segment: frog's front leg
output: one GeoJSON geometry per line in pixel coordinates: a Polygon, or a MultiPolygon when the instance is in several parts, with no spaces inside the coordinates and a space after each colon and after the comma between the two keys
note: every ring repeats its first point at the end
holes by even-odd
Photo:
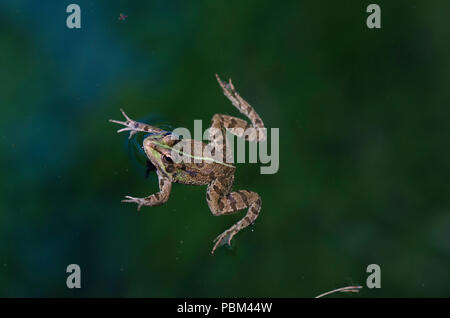
{"type": "Polygon", "coordinates": [[[134,134],[138,132],[157,133],[164,133],[164,131],[158,128],[142,123],[133,120],[127,116],[123,109],[119,109],[122,113],[126,120],[127,121],[119,121],[110,119],[109,121],[115,123],[126,126],[124,127],[126,128],[122,128],[117,131],[119,133],[125,131],[130,131],[129,138],[130,139],[134,134]]]}
{"type": "Polygon", "coordinates": [[[236,213],[238,211],[247,208],[249,208],[245,216],[230,228],[221,234],[214,240],[215,244],[211,252],[213,254],[217,247],[228,242],[229,246],[233,237],[240,231],[255,221],[259,214],[261,207],[261,197],[255,192],[245,190],[241,190],[230,193],[232,182],[232,178],[215,179],[208,187],[207,192],[207,201],[211,211],[216,216],[236,213]]]}
{"type": "Polygon", "coordinates": [[[138,212],[142,206],[155,206],[164,204],[169,198],[171,192],[172,184],[170,180],[166,177],[158,173],[159,185],[160,191],[147,197],[143,198],[139,198],[128,196],[122,202],[134,203],[138,203],[138,212]]]}

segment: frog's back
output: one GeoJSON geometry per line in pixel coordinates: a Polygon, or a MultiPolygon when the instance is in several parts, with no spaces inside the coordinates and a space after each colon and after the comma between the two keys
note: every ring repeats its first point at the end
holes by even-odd
{"type": "Polygon", "coordinates": [[[183,155],[181,162],[176,164],[176,174],[173,175],[173,181],[179,183],[197,185],[204,185],[208,184],[213,180],[218,178],[227,177],[234,175],[235,168],[233,164],[225,162],[216,156],[211,156],[208,146],[202,142],[194,140],[184,140],[177,144],[183,155]]]}

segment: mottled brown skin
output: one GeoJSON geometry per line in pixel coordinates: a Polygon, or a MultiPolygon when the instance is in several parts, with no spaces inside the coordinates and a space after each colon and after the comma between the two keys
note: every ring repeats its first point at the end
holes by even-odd
{"type": "Polygon", "coordinates": [[[216,75],[219,84],[223,90],[224,94],[238,110],[249,118],[251,123],[232,116],[217,114],[213,116],[211,124],[210,143],[206,144],[193,140],[180,140],[177,136],[155,127],[134,121],[121,110],[126,120],[125,122],[110,120],[112,122],[126,126],[117,132],[130,131],[130,137],[138,132],[153,133],[143,141],[143,147],[151,163],[156,167],[160,191],[145,198],[139,198],[128,196],[122,202],[138,203],[138,210],[143,206],[156,206],[167,202],[171,191],[172,183],[176,183],[196,185],[207,185],[206,199],[211,212],[215,215],[223,215],[235,213],[240,210],[248,208],[246,215],[230,228],[221,234],[214,240],[215,244],[211,253],[219,246],[226,243],[230,244],[234,235],[255,221],[261,209],[261,198],[256,192],[241,190],[232,192],[235,168],[232,162],[230,150],[226,149],[226,144],[224,140],[225,132],[228,131],[249,141],[264,141],[266,137],[264,125],[261,119],[254,109],[236,92],[231,80],[227,83],[223,81],[216,75]],[[211,151],[211,156],[203,155],[198,162],[180,162],[176,160],[173,149],[194,149],[189,153],[193,154],[196,148],[204,151],[205,147],[211,151]],[[223,162],[210,160],[213,154],[222,158],[223,162]],[[220,134],[214,133],[214,129],[219,130],[220,134]]]}

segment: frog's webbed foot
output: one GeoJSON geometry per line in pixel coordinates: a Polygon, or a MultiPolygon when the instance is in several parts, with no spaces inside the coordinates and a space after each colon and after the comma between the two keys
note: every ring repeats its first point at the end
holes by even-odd
{"type": "Polygon", "coordinates": [[[215,74],[217,80],[219,84],[223,89],[225,92],[226,90],[228,94],[232,95],[236,94],[236,92],[233,84],[230,78],[228,82],[224,81],[222,81],[218,74],[215,74]]]}
{"type": "Polygon", "coordinates": [[[137,122],[128,117],[128,116],[124,111],[123,109],[119,109],[122,113],[126,120],[127,121],[122,121],[114,120],[110,119],[109,121],[117,124],[124,125],[125,127],[118,130],[117,132],[120,133],[124,131],[130,131],[129,138],[130,140],[132,136],[138,132],[159,133],[163,133],[164,131],[160,129],[143,123],[137,122]]]}
{"type": "Polygon", "coordinates": [[[217,179],[209,184],[206,197],[207,201],[212,213],[217,216],[231,214],[243,209],[248,208],[246,215],[227,230],[218,236],[214,241],[214,246],[211,252],[212,255],[218,247],[225,244],[231,245],[231,241],[236,234],[245,228],[254,223],[258,216],[261,208],[261,197],[255,192],[245,190],[241,190],[229,193],[228,192],[232,184],[233,183],[224,184],[222,180],[217,179]]]}
{"type": "Polygon", "coordinates": [[[215,238],[213,242],[215,243],[215,244],[211,252],[212,255],[216,249],[221,246],[225,244],[231,245],[231,241],[235,234],[236,234],[240,231],[235,227],[237,226],[234,226],[232,227],[221,234],[215,238]]]}
{"type": "Polygon", "coordinates": [[[221,80],[219,76],[216,74],[217,80],[225,95],[235,107],[251,121],[251,126],[244,120],[232,116],[215,114],[212,120],[212,128],[222,129],[223,126],[233,134],[239,137],[243,137],[250,141],[262,141],[266,140],[266,129],[262,120],[255,110],[248,102],[244,100],[236,90],[230,78],[228,82],[226,82],[221,80]]]}

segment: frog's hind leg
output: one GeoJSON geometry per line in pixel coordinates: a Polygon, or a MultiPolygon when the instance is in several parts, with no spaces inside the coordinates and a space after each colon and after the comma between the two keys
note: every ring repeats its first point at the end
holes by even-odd
{"type": "Polygon", "coordinates": [[[227,186],[224,187],[222,182],[219,180],[215,180],[208,186],[207,193],[207,202],[213,214],[217,216],[231,214],[235,213],[243,209],[248,208],[248,210],[245,216],[230,228],[221,234],[214,240],[215,244],[211,252],[213,254],[216,249],[221,245],[228,243],[230,245],[233,237],[240,231],[255,221],[259,214],[261,207],[261,197],[255,192],[244,190],[235,191],[230,193],[227,186]]]}
{"type": "Polygon", "coordinates": [[[139,132],[143,132],[160,134],[165,133],[165,131],[155,127],[142,123],[133,120],[127,116],[127,115],[122,108],[120,110],[125,118],[126,121],[122,121],[114,120],[110,119],[109,121],[115,123],[126,126],[124,127],[126,128],[122,128],[117,131],[119,133],[125,131],[130,131],[129,138],[130,139],[135,133],[139,132]]]}
{"type": "Polygon", "coordinates": [[[223,90],[224,95],[228,98],[235,107],[250,120],[251,124],[237,117],[216,114],[213,118],[211,127],[219,129],[223,127],[239,137],[242,137],[250,141],[264,141],[266,138],[266,130],[263,121],[253,107],[244,100],[235,89],[230,78],[228,83],[221,80],[219,76],[216,74],[217,81],[223,90]]]}

